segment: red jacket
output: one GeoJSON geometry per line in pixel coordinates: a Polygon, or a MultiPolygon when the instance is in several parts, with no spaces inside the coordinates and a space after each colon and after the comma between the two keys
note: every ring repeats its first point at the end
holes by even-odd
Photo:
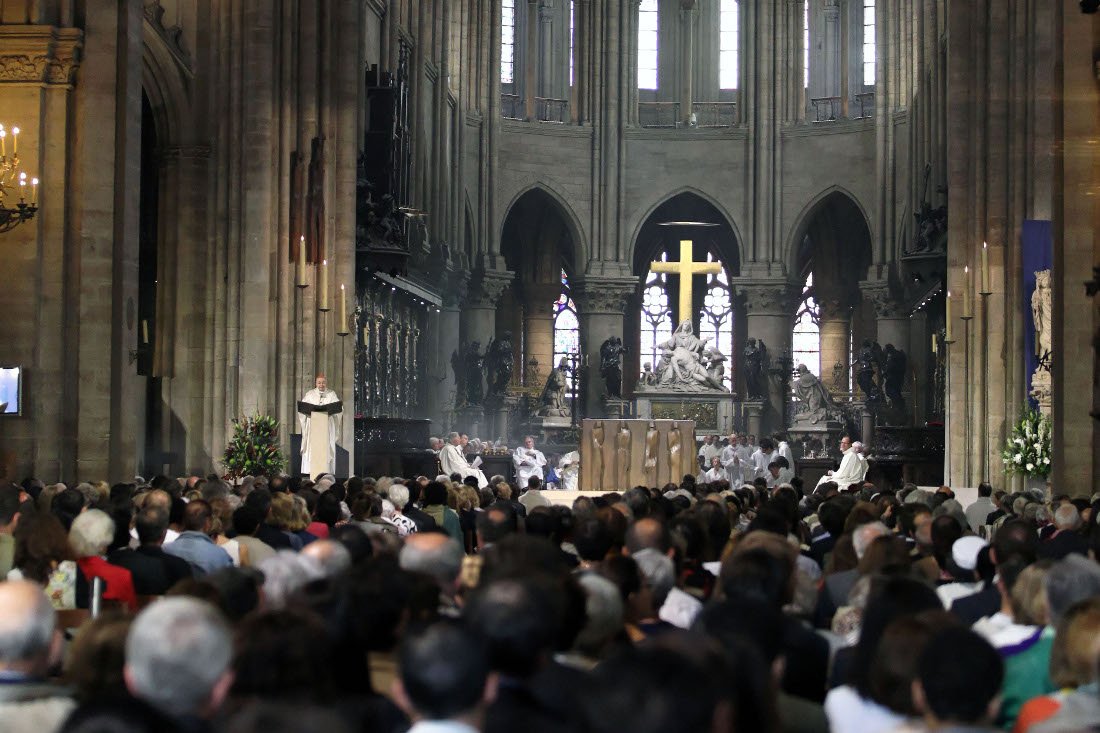
{"type": "Polygon", "coordinates": [[[90,584],[93,578],[102,578],[106,585],[103,595],[103,599],[120,601],[126,605],[130,611],[137,611],[137,601],[131,573],[128,569],[109,563],[100,556],[90,556],[78,559],[79,568],[90,584]]]}

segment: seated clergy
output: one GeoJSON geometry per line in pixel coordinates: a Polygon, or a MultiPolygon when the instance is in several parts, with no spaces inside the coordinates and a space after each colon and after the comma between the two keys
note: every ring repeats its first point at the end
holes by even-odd
{"type": "Polygon", "coordinates": [[[463,478],[472,476],[477,479],[479,489],[487,488],[489,483],[482,471],[468,462],[462,452],[461,445],[461,439],[458,433],[453,432],[448,435],[449,444],[440,451],[440,463],[443,473],[447,475],[458,474],[463,478]]]}

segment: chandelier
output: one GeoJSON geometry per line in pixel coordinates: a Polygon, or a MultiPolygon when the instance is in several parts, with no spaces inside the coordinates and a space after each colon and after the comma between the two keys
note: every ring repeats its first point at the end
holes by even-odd
{"type": "Polygon", "coordinates": [[[20,131],[18,127],[6,128],[0,123],[0,233],[9,231],[21,223],[33,218],[37,210],[37,191],[39,178],[28,178],[25,171],[20,170],[18,151],[18,136],[20,131]],[[7,151],[7,139],[11,136],[11,155],[7,151]],[[30,184],[30,199],[28,204],[27,195],[27,188],[30,184]]]}

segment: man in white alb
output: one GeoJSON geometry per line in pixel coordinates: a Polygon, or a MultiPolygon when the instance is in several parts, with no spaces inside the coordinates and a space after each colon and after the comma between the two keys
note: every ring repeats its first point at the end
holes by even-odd
{"type": "Polygon", "coordinates": [[[700,479],[702,483],[712,483],[724,480],[727,478],[725,469],[722,466],[719,456],[714,456],[711,461],[710,468],[703,473],[700,479]]]}
{"type": "MultiPolygon", "coordinates": [[[[299,413],[298,417],[302,432],[301,455],[301,473],[311,477],[326,472],[335,474],[336,440],[340,415],[332,415],[329,419],[329,461],[323,465],[315,465],[311,457],[310,441],[312,414],[299,413]]],[[[325,374],[317,374],[314,389],[309,390],[300,401],[315,405],[324,405],[340,402],[339,398],[334,391],[328,389],[325,374]]]]}
{"type": "Polygon", "coordinates": [[[704,436],[703,442],[698,451],[699,465],[704,472],[711,467],[712,459],[720,454],[720,449],[714,437],[710,435],[704,436]]]}
{"type": "Polygon", "coordinates": [[[755,471],[752,459],[754,449],[749,445],[747,436],[741,433],[738,437],[738,443],[735,449],[739,460],[741,475],[740,481],[744,483],[751,483],[755,477],[755,471]]]}
{"type": "Polygon", "coordinates": [[[740,458],[738,452],[738,443],[736,434],[730,434],[727,445],[722,449],[719,457],[722,465],[726,472],[726,477],[732,487],[736,488],[743,480],[741,473],[740,458]]]}
{"type": "Polygon", "coordinates": [[[558,471],[561,481],[560,486],[562,490],[575,491],[578,489],[578,485],[580,464],[580,454],[576,451],[572,451],[561,456],[558,465],[558,471]]]}
{"type": "Polygon", "coordinates": [[[841,440],[840,447],[843,453],[843,458],[837,471],[827,472],[818,482],[818,486],[830,481],[834,482],[838,485],[838,489],[843,492],[851,485],[862,483],[868,469],[867,461],[861,455],[862,443],[858,442],[852,443],[848,435],[844,435],[841,440]]]}
{"type": "Polygon", "coordinates": [[[529,478],[533,476],[544,479],[544,468],[547,462],[543,453],[534,447],[534,440],[533,436],[527,436],[524,441],[524,446],[516,448],[513,454],[513,461],[517,476],[517,484],[521,487],[527,486],[529,478]]]}
{"type": "Polygon", "coordinates": [[[448,445],[444,446],[440,452],[439,458],[443,474],[450,475],[456,473],[464,478],[472,476],[477,478],[479,488],[488,488],[488,481],[482,471],[468,462],[462,452],[460,436],[457,432],[451,432],[448,436],[448,445]]]}
{"type": "Polygon", "coordinates": [[[769,475],[768,466],[774,459],[775,454],[773,442],[768,438],[761,438],[759,442],[759,446],[752,456],[753,468],[753,478],[765,478],[769,475]]]}

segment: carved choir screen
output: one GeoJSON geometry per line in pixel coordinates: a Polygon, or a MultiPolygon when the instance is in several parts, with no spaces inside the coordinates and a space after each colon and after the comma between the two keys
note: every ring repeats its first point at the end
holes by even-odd
{"type": "Polygon", "coordinates": [[[356,314],[355,407],[356,417],[412,418],[421,415],[422,365],[419,340],[423,331],[425,306],[407,294],[373,277],[368,284],[360,289],[356,314]]]}
{"type": "Polygon", "coordinates": [[[793,365],[805,364],[810,372],[820,377],[821,368],[820,357],[820,309],[814,297],[813,276],[811,272],[806,278],[801,303],[795,317],[792,335],[792,345],[793,365]]]}
{"type": "MultiPolygon", "coordinates": [[[[567,276],[563,269],[561,275],[562,291],[553,306],[553,361],[549,368],[554,368],[559,364],[562,357],[575,357],[579,352],[580,345],[579,332],[579,321],[575,304],[570,296],[570,288],[567,276]]],[[[575,373],[570,371],[568,375],[569,393],[573,393],[575,373]]]]}
{"type": "MultiPolygon", "coordinates": [[[[720,352],[728,358],[733,354],[733,298],[727,273],[725,269],[708,275],[703,304],[699,312],[699,338],[708,338],[707,347],[717,347],[720,352]]],[[[712,254],[708,252],[706,261],[711,262],[715,259],[712,254]]]]}
{"type": "MultiPolygon", "coordinates": [[[[669,295],[666,289],[667,275],[652,272],[648,273],[643,292],[640,317],[640,345],[639,349],[640,365],[648,364],[655,368],[659,361],[659,344],[669,340],[672,334],[672,321],[669,295]]],[[[667,254],[662,253],[661,260],[667,262],[667,254]]]]}

